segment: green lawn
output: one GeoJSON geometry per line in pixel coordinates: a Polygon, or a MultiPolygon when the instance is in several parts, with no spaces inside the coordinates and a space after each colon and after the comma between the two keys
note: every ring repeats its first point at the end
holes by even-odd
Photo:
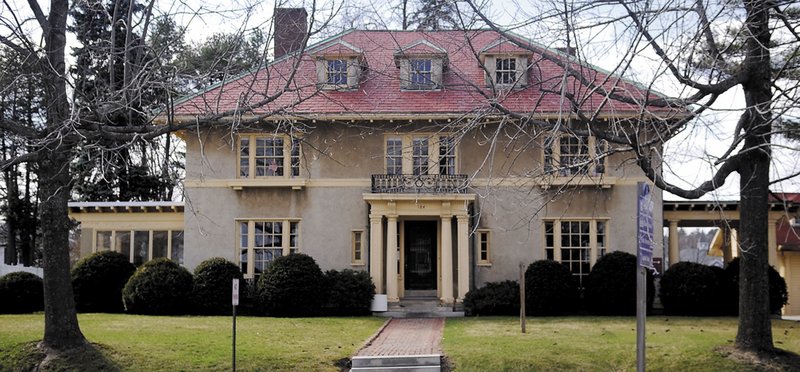
{"type": "MultiPolygon", "coordinates": [[[[527,334],[520,334],[519,319],[510,317],[448,319],[442,348],[457,371],[557,371],[568,370],[591,371],[634,371],[636,366],[635,317],[585,317],[527,318],[527,334]]],[[[737,318],[648,317],[647,326],[647,370],[652,371],[749,371],[753,368],[732,361],[713,351],[717,346],[731,345],[735,337],[737,318]]],[[[774,340],[777,347],[800,354],[800,323],[773,319],[774,340]]]]}
{"type": "MultiPolygon", "coordinates": [[[[113,314],[80,314],[79,319],[82,331],[89,341],[100,345],[105,356],[123,370],[140,371],[182,371],[231,370],[231,317],[168,317],[113,314]]],[[[349,357],[382,325],[385,319],[375,318],[288,318],[238,317],[237,322],[237,369],[250,371],[259,370],[338,371],[334,364],[338,360],[349,357]]],[[[0,370],[7,370],[14,354],[18,353],[22,344],[41,339],[43,332],[43,314],[28,315],[0,315],[0,370]]]]}

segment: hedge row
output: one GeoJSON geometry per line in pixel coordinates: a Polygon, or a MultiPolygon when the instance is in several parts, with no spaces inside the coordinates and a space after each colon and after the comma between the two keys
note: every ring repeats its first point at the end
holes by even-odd
{"type": "MultiPolygon", "coordinates": [[[[585,280],[581,304],[579,300],[579,287],[566,266],[551,260],[538,261],[529,265],[525,274],[526,296],[526,313],[530,315],[557,315],[585,311],[601,315],[634,315],[636,308],[636,283],[637,261],[634,255],[622,252],[613,252],[600,257],[585,280]]],[[[666,313],[676,315],[738,315],[738,291],[739,261],[737,257],[724,269],[687,262],[676,263],[666,271],[661,280],[661,299],[666,313]]],[[[483,287],[466,293],[464,302],[467,315],[514,315],[519,313],[519,285],[514,280],[496,283],[488,283],[483,287]]],[[[786,282],[773,267],[769,268],[769,291],[770,311],[777,314],[787,302],[788,296],[786,282]]],[[[652,274],[648,273],[647,282],[647,306],[651,309],[655,296],[655,291],[652,274]]]]}

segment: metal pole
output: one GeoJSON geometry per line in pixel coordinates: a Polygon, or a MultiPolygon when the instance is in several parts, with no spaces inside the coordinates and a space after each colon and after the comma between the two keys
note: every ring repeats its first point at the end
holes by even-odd
{"type": "Polygon", "coordinates": [[[232,330],[232,371],[236,372],[236,309],[237,305],[233,305],[233,309],[232,313],[233,317],[232,330]]]}
{"type": "Polygon", "coordinates": [[[521,331],[523,334],[526,333],[526,324],[525,293],[525,275],[524,264],[520,263],[519,268],[520,266],[520,317],[521,331]]]}
{"type": "Polygon", "coordinates": [[[646,364],[645,359],[646,340],[645,339],[646,301],[646,268],[638,265],[637,272],[637,304],[636,308],[637,318],[637,372],[644,372],[646,364]]]}

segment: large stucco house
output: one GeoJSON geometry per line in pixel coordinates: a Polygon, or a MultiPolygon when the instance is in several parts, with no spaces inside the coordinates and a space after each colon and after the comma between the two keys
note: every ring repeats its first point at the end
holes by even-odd
{"type": "MultiPolygon", "coordinates": [[[[71,203],[72,215],[84,223],[83,250],[114,249],[130,254],[134,262],[167,255],[191,268],[210,257],[221,256],[239,264],[246,277],[257,277],[275,257],[300,251],[313,257],[323,269],[368,270],[379,293],[386,294],[390,303],[406,298],[436,298],[442,304],[459,304],[466,292],[487,282],[518,278],[520,265],[547,258],[563,262],[581,280],[600,256],[611,251],[636,252],[636,183],[648,181],[628,153],[608,151],[610,146],[592,136],[569,135],[504,115],[494,104],[553,125],[582,127],[560,92],[582,90],[557,62],[578,63],[571,55],[529,41],[488,30],[420,32],[416,31],[349,31],[302,48],[307,14],[301,9],[276,10],[276,59],[265,68],[232,80],[178,103],[173,118],[178,123],[213,120],[215,127],[181,132],[186,145],[185,203],[71,203]],[[133,224],[115,228],[109,216],[127,215],[137,215],[133,224]]],[[[583,93],[583,108],[610,122],[642,118],[639,106],[610,99],[599,93],[583,93]]],[[[614,84],[635,100],[653,92],[583,64],[584,77],[602,84],[614,84]]],[[[653,192],[655,226],[662,226],[661,191],[653,192]]],[[[681,115],[681,110],[663,110],[661,116],[681,115]]]]}

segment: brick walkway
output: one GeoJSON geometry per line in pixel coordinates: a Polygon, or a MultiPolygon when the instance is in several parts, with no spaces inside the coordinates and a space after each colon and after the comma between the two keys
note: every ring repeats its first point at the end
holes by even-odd
{"type": "Polygon", "coordinates": [[[440,344],[442,337],[445,318],[431,318],[421,319],[409,318],[407,319],[392,319],[380,332],[376,337],[357,353],[357,356],[384,356],[441,354],[440,344]]]}

